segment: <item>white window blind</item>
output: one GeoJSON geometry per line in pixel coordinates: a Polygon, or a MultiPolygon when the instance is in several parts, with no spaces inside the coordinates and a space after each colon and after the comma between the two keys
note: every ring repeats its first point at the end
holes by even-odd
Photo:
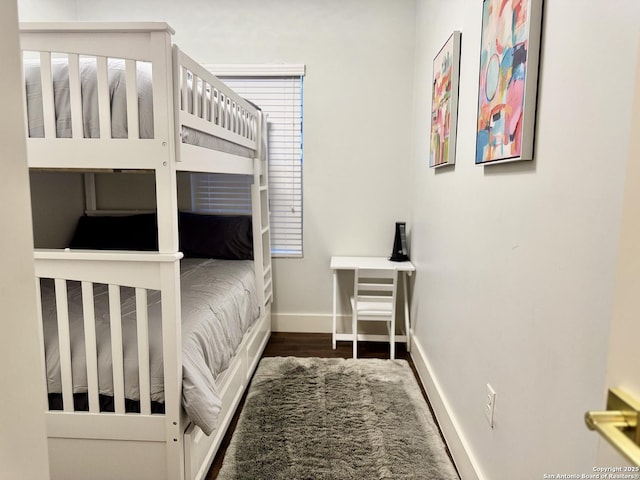
{"type": "MultiPolygon", "coordinates": [[[[302,176],[303,151],[302,118],[303,78],[304,66],[273,66],[263,65],[215,66],[206,66],[235,91],[258,106],[267,114],[269,139],[269,183],[271,238],[272,256],[282,256],[301,257],[303,253],[302,176]]],[[[213,188],[217,184],[204,182],[196,185],[194,181],[194,207],[202,211],[221,211],[231,204],[227,198],[219,206],[222,199],[215,194],[206,192],[208,188],[213,188]]],[[[232,188],[229,192],[234,198],[238,191],[231,192],[232,188]]],[[[205,177],[210,175],[194,175],[194,177],[205,177]]]]}
{"type": "Polygon", "coordinates": [[[252,210],[250,186],[253,180],[252,176],[215,173],[210,174],[201,173],[192,175],[192,186],[191,190],[193,207],[195,211],[212,214],[235,215],[250,215],[252,210]]]}

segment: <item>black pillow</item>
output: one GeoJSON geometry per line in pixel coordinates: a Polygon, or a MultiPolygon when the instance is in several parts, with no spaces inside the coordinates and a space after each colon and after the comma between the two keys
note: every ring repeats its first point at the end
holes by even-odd
{"type": "Polygon", "coordinates": [[[180,248],[186,257],[201,258],[211,258],[235,260],[253,259],[252,217],[246,215],[238,216],[210,215],[180,212],[179,217],[180,248]]]}
{"type": "Polygon", "coordinates": [[[76,230],[70,243],[70,248],[87,249],[158,251],[157,230],[157,219],[155,213],[121,216],[84,216],[79,219],[76,230]]]}
{"type": "MultiPolygon", "coordinates": [[[[180,212],[178,217],[180,249],[186,257],[199,258],[211,258],[235,260],[253,259],[252,220],[250,216],[221,216],[180,212]]],[[[157,218],[155,213],[122,216],[83,216],[79,220],[69,247],[79,249],[158,251],[157,218]]]]}

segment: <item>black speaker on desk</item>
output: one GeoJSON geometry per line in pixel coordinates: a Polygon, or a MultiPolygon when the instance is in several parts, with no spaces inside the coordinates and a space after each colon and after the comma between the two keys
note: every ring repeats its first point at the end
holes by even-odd
{"type": "Polygon", "coordinates": [[[406,244],[406,222],[396,222],[395,231],[395,236],[393,248],[393,252],[389,258],[389,260],[398,262],[407,261],[409,260],[408,252],[406,244]]]}

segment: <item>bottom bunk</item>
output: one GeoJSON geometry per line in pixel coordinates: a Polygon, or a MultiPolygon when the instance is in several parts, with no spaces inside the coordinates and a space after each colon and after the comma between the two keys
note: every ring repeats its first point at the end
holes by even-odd
{"type": "Polygon", "coordinates": [[[251,260],[182,259],[182,253],[133,252],[57,251],[35,251],[35,263],[38,282],[43,343],[50,408],[46,415],[50,457],[51,478],[157,479],[162,478],[203,479],[270,336],[270,310],[255,299],[255,277],[251,260]]]}

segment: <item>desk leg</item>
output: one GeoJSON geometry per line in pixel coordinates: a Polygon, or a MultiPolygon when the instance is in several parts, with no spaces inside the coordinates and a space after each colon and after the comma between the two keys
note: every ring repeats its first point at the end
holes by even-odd
{"type": "Polygon", "coordinates": [[[406,272],[403,276],[403,283],[404,305],[405,328],[406,342],[406,346],[407,352],[411,352],[410,329],[409,306],[409,302],[407,284],[408,282],[407,275],[406,272]]]}
{"type": "Polygon", "coordinates": [[[337,319],[337,270],[334,270],[333,275],[333,315],[332,322],[332,346],[335,351],[336,347],[337,319]]]}

